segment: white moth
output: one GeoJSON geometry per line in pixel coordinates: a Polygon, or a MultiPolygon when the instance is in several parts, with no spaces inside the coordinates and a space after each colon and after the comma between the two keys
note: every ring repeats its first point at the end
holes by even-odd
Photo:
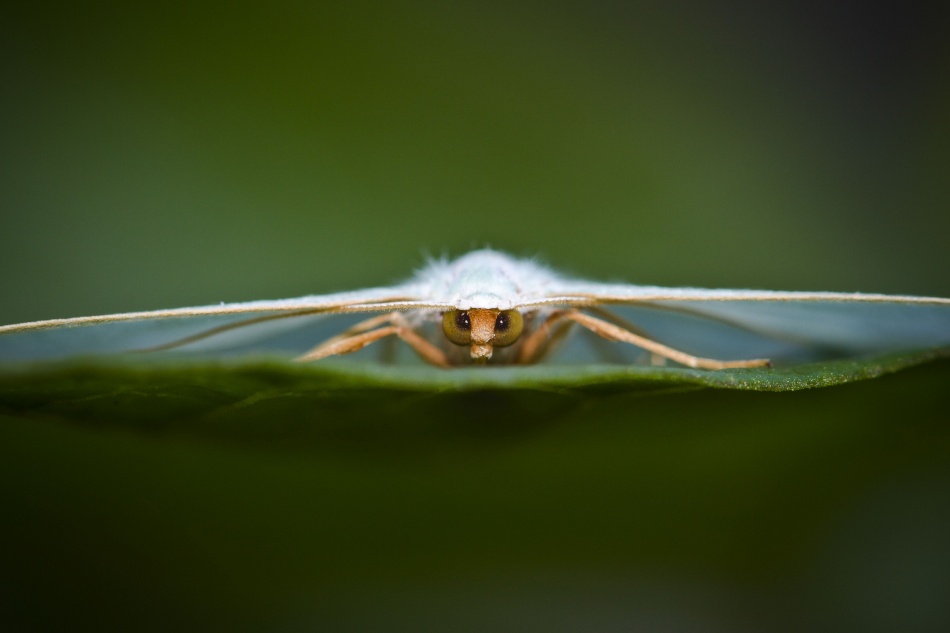
{"type": "Polygon", "coordinates": [[[531,364],[543,359],[573,330],[589,331],[604,340],[629,344],[628,349],[645,350],[654,362],[670,361],[693,368],[716,369],[767,366],[770,358],[789,362],[809,356],[801,350],[841,356],[900,349],[950,346],[950,299],[926,297],[850,293],[674,288],[588,282],[564,277],[530,260],[518,259],[493,250],[477,250],[453,261],[432,261],[407,282],[393,286],[283,300],[260,301],[49,320],[0,326],[0,335],[121,322],[144,322],[252,315],[187,334],[149,345],[154,350],[183,347],[245,327],[309,316],[376,312],[297,357],[298,361],[310,361],[353,352],[382,339],[397,336],[429,364],[444,367],[474,363],[531,364]],[[624,310],[633,310],[638,326],[625,317],[624,310]]]}

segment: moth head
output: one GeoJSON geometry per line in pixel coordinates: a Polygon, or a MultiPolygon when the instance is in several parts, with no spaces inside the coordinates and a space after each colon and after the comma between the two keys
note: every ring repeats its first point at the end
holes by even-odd
{"type": "Polygon", "coordinates": [[[474,308],[467,310],[448,310],[443,315],[442,324],[443,332],[448,340],[457,345],[470,347],[472,360],[483,363],[491,358],[494,347],[503,347],[513,344],[520,336],[523,329],[523,317],[517,310],[480,309],[474,308]]]}

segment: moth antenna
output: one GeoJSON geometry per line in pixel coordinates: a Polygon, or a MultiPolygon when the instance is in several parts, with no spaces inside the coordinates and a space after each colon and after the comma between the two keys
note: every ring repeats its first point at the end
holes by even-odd
{"type": "Polygon", "coordinates": [[[649,332],[618,315],[608,310],[595,305],[584,307],[584,309],[595,314],[608,321],[640,336],[647,338],[654,338],[649,332]]]}
{"type": "Polygon", "coordinates": [[[155,346],[131,350],[130,353],[149,353],[163,351],[180,347],[212,337],[225,332],[250,326],[265,322],[311,315],[323,313],[327,310],[308,310],[306,311],[266,315],[243,320],[237,322],[214,327],[204,331],[155,346]]]}

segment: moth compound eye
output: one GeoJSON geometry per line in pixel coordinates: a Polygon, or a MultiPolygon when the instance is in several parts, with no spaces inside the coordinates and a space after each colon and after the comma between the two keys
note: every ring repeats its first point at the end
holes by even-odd
{"type": "Polygon", "coordinates": [[[519,311],[515,310],[507,310],[499,313],[495,320],[494,337],[492,341],[494,346],[502,347],[513,344],[521,335],[523,328],[523,318],[519,311]]]}
{"type": "Polygon", "coordinates": [[[450,310],[443,313],[442,326],[443,332],[448,340],[457,345],[468,345],[471,341],[471,320],[468,311],[450,310]]]}

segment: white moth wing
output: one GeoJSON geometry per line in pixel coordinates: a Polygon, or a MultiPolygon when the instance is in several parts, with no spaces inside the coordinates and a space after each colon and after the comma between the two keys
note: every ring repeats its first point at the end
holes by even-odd
{"type": "MultiPolygon", "coordinates": [[[[305,348],[337,334],[369,312],[485,308],[530,310],[571,306],[596,311],[605,307],[654,339],[695,355],[724,359],[763,357],[796,361],[831,355],[850,355],[894,349],[950,345],[950,299],[854,293],[700,289],[597,283],[568,279],[529,260],[520,260],[486,249],[450,261],[433,261],[410,281],[396,286],[305,297],[37,321],[0,327],[0,343],[0,359],[39,358],[167,346],[177,341],[189,342],[189,350],[210,346],[217,349],[281,333],[288,328],[307,325],[297,345],[305,348]],[[64,331],[82,325],[81,335],[64,331]]],[[[635,349],[624,358],[635,358],[635,349]]]]}
{"type": "Polygon", "coordinates": [[[304,349],[338,333],[360,318],[359,314],[397,310],[446,307],[428,300],[424,288],[409,284],[322,295],[314,295],[288,299],[227,303],[203,306],[47,320],[0,326],[0,338],[0,359],[45,359],[79,354],[120,352],[159,346],[211,332],[216,335],[188,346],[188,350],[221,349],[271,338],[293,329],[305,329],[298,342],[304,349]],[[81,326],[81,332],[70,331],[81,326]]]}
{"type": "Polygon", "coordinates": [[[809,302],[890,303],[950,305],[950,299],[944,298],[862,293],[789,291],[730,289],[709,289],[682,287],[668,287],[622,284],[601,283],[567,280],[558,280],[545,285],[543,303],[561,302],[579,304],[586,302],[599,303],[624,303],[673,301],[718,302],[752,301],[761,302],[809,302]]]}
{"type": "Polygon", "coordinates": [[[323,295],[314,295],[288,299],[227,303],[202,306],[55,319],[0,326],[0,334],[60,327],[69,327],[117,322],[190,317],[257,314],[257,315],[301,312],[320,313],[347,312],[365,312],[410,309],[445,306],[419,298],[415,285],[407,285],[387,288],[377,288],[323,295]]]}
{"type": "Polygon", "coordinates": [[[845,356],[914,348],[950,346],[950,298],[855,293],[676,288],[564,281],[549,288],[548,302],[601,306],[636,324],[663,342],[696,354],[725,358],[737,358],[751,354],[802,360],[827,356],[845,356]]]}

